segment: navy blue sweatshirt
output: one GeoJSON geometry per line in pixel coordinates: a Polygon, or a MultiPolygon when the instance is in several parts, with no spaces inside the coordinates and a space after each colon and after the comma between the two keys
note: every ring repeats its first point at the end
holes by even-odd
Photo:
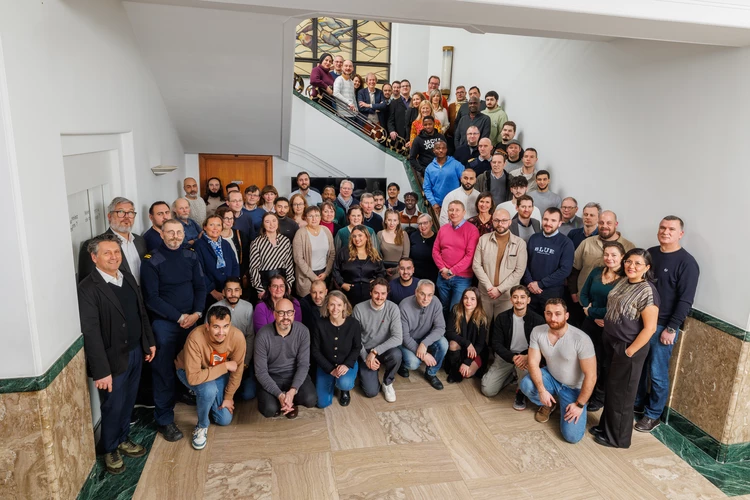
{"type": "Polygon", "coordinates": [[[563,288],[564,281],[569,276],[572,269],[575,252],[573,242],[566,236],[559,232],[550,237],[546,237],[543,232],[532,234],[527,244],[528,257],[527,268],[522,282],[527,285],[532,282],[537,281],[540,288],[545,292],[563,288]]]}
{"type": "Polygon", "coordinates": [[[663,253],[658,245],[648,250],[652,258],[652,270],[656,279],[656,287],[661,299],[661,304],[659,310],[658,325],[679,329],[688,315],[693,304],[700,272],[697,262],[685,249],[681,248],[675,252],[663,253]]]}
{"type": "Polygon", "coordinates": [[[141,286],[146,307],[154,319],[164,319],[177,322],[182,314],[190,314],[203,311],[206,297],[206,287],[204,275],[201,265],[195,252],[189,249],[183,248],[176,250],[171,250],[162,243],[157,249],[143,259],[141,269],[141,286]]]}

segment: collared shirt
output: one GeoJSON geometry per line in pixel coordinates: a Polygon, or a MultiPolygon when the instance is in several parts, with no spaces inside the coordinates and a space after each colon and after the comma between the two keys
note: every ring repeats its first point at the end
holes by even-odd
{"type": "Polygon", "coordinates": [[[123,275],[118,269],[116,273],[116,277],[113,277],[107,273],[106,273],[97,267],[96,269],[105,281],[106,283],[116,285],[114,286],[122,287],[124,279],[123,275]]]}
{"type": "MultiPolygon", "coordinates": [[[[542,234],[545,236],[543,237],[549,238],[553,237],[559,233],[559,229],[557,230],[555,230],[552,234],[548,235],[546,233],[542,232],[542,234]]],[[[519,218],[519,222],[520,224],[520,220],[519,218]]]]}
{"type": "MultiPolygon", "coordinates": [[[[318,205],[323,202],[322,197],[319,193],[315,191],[308,187],[307,193],[303,195],[307,202],[308,206],[318,205]]],[[[296,194],[302,194],[300,190],[298,189],[290,193],[290,197],[296,194]]]]}
{"type": "Polygon", "coordinates": [[[451,226],[452,226],[454,230],[458,230],[466,221],[466,219],[464,219],[460,221],[459,224],[455,225],[452,224],[452,222],[451,222],[451,226]]]}
{"type": "Polygon", "coordinates": [[[134,243],[135,239],[132,233],[128,233],[128,239],[126,239],[116,231],[112,230],[115,235],[120,239],[123,256],[127,260],[130,270],[134,277],[138,285],[140,285],[140,276],[141,258],[134,243]]]}

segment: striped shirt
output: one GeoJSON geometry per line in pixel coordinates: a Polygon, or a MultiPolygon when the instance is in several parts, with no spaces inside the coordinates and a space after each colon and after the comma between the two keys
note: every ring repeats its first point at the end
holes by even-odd
{"type": "Polygon", "coordinates": [[[264,291],[260,272],[277,269],[285,269],[287,284],[291,288],[295,280],[292,247],[290,240],[283,235],[277,234],[277,241],[275,246],[266,236],[260,236],[253,240],[250,248],[249,263],[249,273],[252,286],[261,293],[264,291]]]}

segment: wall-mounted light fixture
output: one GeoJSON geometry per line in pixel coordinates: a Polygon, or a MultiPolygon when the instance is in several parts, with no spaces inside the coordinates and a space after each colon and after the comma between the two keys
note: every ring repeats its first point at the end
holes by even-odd
{"type": "Polygon", "coordinates": [[[442,66],[441,81],[442,87],[441,92],[447,99],[450,95],[451,89],[451,82],[454,48],[453,46],[442,46],[442,66]]]}
{"type": "Polygon", "coordinates": [[[158,176],[161,175],[171,172],[177,169],[178,168],[177,166],[165,165],[159,165],[151,168],[153,174],[158,176]]]}

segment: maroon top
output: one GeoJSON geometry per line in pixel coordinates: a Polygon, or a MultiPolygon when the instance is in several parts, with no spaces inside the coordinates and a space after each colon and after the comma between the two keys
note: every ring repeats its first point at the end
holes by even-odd
{"type": "Polygon", "coordinates": [[[324,90],[329,86],[333,87],[334,79],[328,70],[324,69],[320,64],[312,69],[310,77],[310,84],[313,88],[313,97],[317,97],[318,94],[328,95],[324,90]]]}

